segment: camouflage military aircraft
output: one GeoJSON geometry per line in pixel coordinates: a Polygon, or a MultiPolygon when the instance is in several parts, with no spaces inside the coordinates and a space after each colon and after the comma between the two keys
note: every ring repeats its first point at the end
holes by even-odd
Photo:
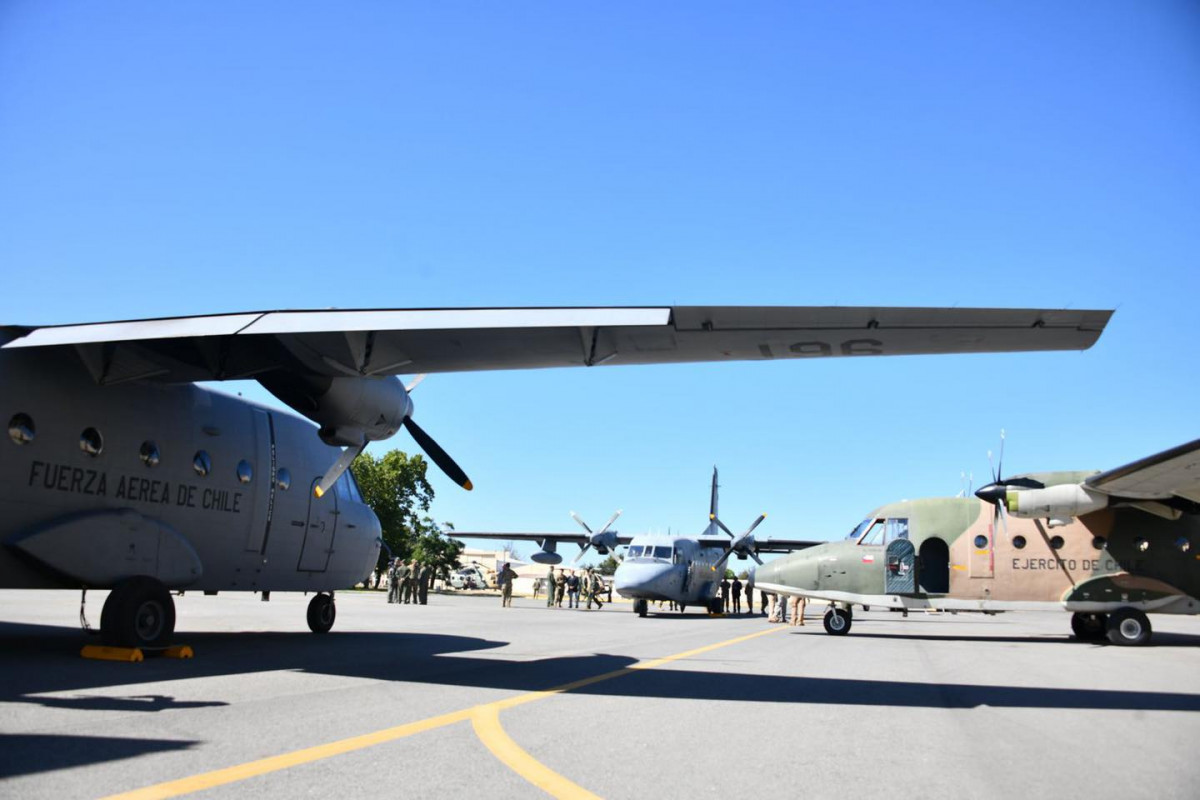
{"type": "Polygon", "coordinates": [[[335,620],[334,590],[355,584],[375,567],[380,546],[378,522],[345,470],[369,442],[391,438],[402,426],[447,476],[466,489],[472,487],[465,473],[414,420],[409,389],[395,376],[473,370],[933,353],[1086,349],[1099,337],[1112,312],[1039,310],[749,307],[642,307],[280,311],[44,327],[0,326],[0,413],[8,422],[0,473],[0,588],[112,589],[101,612],[101,634],[114,645],[158,647],[170,640],[176,620],[170,588],[205,591],[312,592],[307,622],[316,633],[329,630],[335,620]],[[202,388],[193,381],[254,379],[301,417],[202,388]]]}
{"type": "Polygon", "coordinates": [[[853,606],[993,613],[1012,610],[1061,609],[1072,613],[1071,626],[1076,637],[1086,641],[1105,639],[1119,645],[1143,645],[1150,640],[1152,628],[1146,613],[1200,614],[1200,555],[1191,549],[1200,539],[1200,440],[1108,471],[1032,473],[994,481],[968,498],[925,499],[888,504],[870,513],[846,538],[775,560],[756,570],[752,580],[760,590],[830,602],[824,621],[826,632],[839,636],[850,631],[853,606]]]}

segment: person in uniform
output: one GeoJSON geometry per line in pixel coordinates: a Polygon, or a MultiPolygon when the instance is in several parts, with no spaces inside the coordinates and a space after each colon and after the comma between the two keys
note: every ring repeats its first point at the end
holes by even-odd
{"type": "Polygon", "coordinates": [[[741,614],[741,608],[742,584],[736,575],[731,585],[732,611],[736,614],[741,614]]]}
{"type": "Polygon", "coordinates": [[[428,592],[432,577],[432,566],[425,564],[421,564],[417,584],[418,596],[418,600],[421,605],[427,604],[428,592]]]}
{"type": "Polygon", "coordinates": [[[500,570],[497,574],[497,582],[500,586],[502,597],[502,607],[511,607],[513,584],[513,579],[518,576],[510,567],[510,562],[505,562],[500,570]]]}
{"type": "Polygon", "coordinates": [[[409,601],[405,595],[408,584],[408,579],[410,570],[407,564],[402,561],[398,561],[396,572],[397,594],[396,599],[396,603],[405,603],[409,601]]]}
{"type": "Polygon", "coordinates": [[[599,573],[589,567],[584,580],[586,586],[587,602],[587,608],[590,610],[594,601],[598,609],[602,608],[602,603],[600,599],[600,593],[603,588],[603,580],[599,573]]]}
{"type": "Polygon", "coordinates": [[[723,614],[728,613],[729,609],[730,582],[726,576],[719,585],[721,601],[721,609],[723,614]]]}
{"type": "Polygon", "coordinates": [[[747,606],[747,612],[753,615],[754,613],[754,592],[752,584],[748,581],[745,586],[745,590],[747,606]]]}
{"type": "Polygon", "coordinates": [[[397,573],[399,563],[399,559],[393,559],[389,564],[387,573],[388,587],[388,592],[387,603],[392,604],[397,603],[399,599],[399,587],[397,573]]]}
{"type": "Polygon", "coordinates": [[[806,603],[805,598],[798,596],[790,596],[789,601],[791,618],[789,623],[794,626],[804,626],[803,614],[806,603]]]}
{"type": "Polygon", "coordinates": [[[555,580],[554,592],[555,602],[555,606],[561,608],[566,590],[566,569],[560,569],[555,580]]]}
{"type": "Polygon", "coordinates": [[[550,566],[546,580],[547,602],[546,604],[548,609],[554,605],[556,592],[555,573],[553,566],[550,566]]]}
{"type": "Polygon", "coordinates": [[[772,593],[769,596],[769,602],[768,623],[779,623],[782,619],[782,605],[779,601],[779,595],[772,593]]]}

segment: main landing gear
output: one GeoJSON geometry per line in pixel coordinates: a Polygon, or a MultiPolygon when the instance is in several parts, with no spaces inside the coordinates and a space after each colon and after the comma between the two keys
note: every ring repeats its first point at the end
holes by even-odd
{"type": "Polygon", "coordinates": [[[307,619],[310,629],[315,633],[326,633],[332,628],[336,617],[336,610],[333,593],[318,593],[310,601],[307,612],[307,619]]]}
{"type": "Polygon", "coordinates": [[[136,576],[122,581],[115,586],[104,603],[101,615],[101,637],[105,644],[114,647],[139,648],[166,648],[173,634],[176,618],[174,605],[168,590],[162,582],[148,576],[136,576]]]}
{"type": "Polygon", "coordinates": [[[637,598],[633,600],[633,611],[640,617],[646,617],[648,610],[648,600],[644,598],[637,598]]]}
{"type": "Polygon", "coordinates": [[[831,606],[824,615],[823,623],[826,632],[831,635],[845,635],[850,631],[852,622],[852,611],[849,609],[841,609],[835,606],[831,606]]]}
{"type": "Polygon", "coordinates": [[[1126,607],[1117,610],[1108,617],[1106,634],[1109,642],[1116,645],[1137,646],[1145,645],[1150,641],[1152,630],[1148,617],[1142,612],[1133,608],[1126,607]]]}
{"type": "Polygon", "coordinates": [[[1071,622],[1071,627],[1076,639],[1083,642],[1097,642],[1106,639],[1108,615],[1104,614],[1081,613],[1077,612],[1072,615],[1071,622]]]}

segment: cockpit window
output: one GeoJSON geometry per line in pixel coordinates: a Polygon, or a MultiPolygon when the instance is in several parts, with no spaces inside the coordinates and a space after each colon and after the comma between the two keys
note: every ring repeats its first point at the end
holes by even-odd
{"type": "Polygon", "coordinates": [[[642,556],[643,550],[643,546],[637,545],[632,545],[628,548],[627,555],[628,558],[637,558],[642,556]]]}
{"type": "Polygon", "coordinates": [[[890,518],[892,519],[884,519],[868,520],[870,527],[859,543],[861,545],[884,545],[896,540],[909,538],[909,519],[890,518]]]}
{"type": "Polygon", "coordinates": [[[660,559],[667,560],[671,560],[671,547],[667,546],[657,546],[653,548],[654,552],[654,557],[660,559]]]}
{"type": "Polygon", "coordinates": [[[875,521],[872,519],[867,519],[860,523],[847,535],[846,539],[849,540],[857,541],[870,524],[875,521]]]}

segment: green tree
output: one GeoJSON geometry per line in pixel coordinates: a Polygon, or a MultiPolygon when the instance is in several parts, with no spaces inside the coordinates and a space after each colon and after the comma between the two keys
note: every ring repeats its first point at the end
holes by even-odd
{"type": "Polygon", "coordinates": [[[597,569],[603,575],[613,575],[623,559],[617,557],[615,553],[610,552],[607,558],[600,562],[597,569]]]}
{"type": "Polygon", "coordinates": [[[724,578],[729,579],[735,578],[735,574],[733,570],[729,568],[726,568],[724,574],[724,578]]]}
{"type": "MultiPolygon", "coordinates": [[[[418,523],[418,531],[413,550],[414,557],[433,568],[435,577],[447,578],[451,570],[458,569],[461,565],[459,558],[464,548],[464,543],[446,536],[430,516],[423,516],[418,523]]],[[[453,524],[444,522],[444,527],[453,532],[453,524]]]]}
{"type": "MultiPolygon", "coordinates": [[[[422,533],[435,526],[430,518],[420,516],[428,511],[435,492],[426,477],[427,463],[420,454],[409,457],[401,450],[393,450],[378,458],[363,452],[350,467],[364,500],[373,509],[381,524],[383,540],[394,556],[407,560],[412,558],[422,533]]],[[[387,555],[386,551],[380,555],[381,564],[386,563],[387,555]]]]}

